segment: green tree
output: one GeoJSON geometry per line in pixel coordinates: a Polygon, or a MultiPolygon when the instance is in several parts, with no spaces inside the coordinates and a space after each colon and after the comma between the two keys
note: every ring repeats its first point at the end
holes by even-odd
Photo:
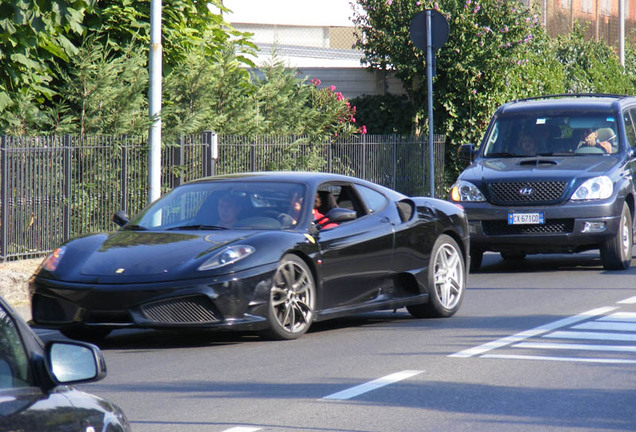
{"type": "Polygon", "coordinates": [[[50,85],[54,78],[53,67],[58,62],[67,62],[77,51],[77,46],[73,41],[84,34],[85,28],[82,22],[86,14],[93,11],[96,0],[50,0],[46,1],[26,0],[5,0],[0,3],[0,79],[0,130],[7,128],[23,133],[31,121],[35,121],[42,116],[33,114],[39,110],[39,105],[50,99],[56,92],[50,85]]]}
{"type": "MultiPolygon", "coordinates": [[[[556,58],[564,67],[565,91],[575,93],[597,92],[621,94],[630,94],[634,92],[633,69],[622,67],[616,52],[603,40],[597,41],[585,39],[585,28],[576,22],[574,27],[570,33],[558,37],[554,42],[556,58]]],[[[629,48],[625,51],[629,53],[629,48]]]]}

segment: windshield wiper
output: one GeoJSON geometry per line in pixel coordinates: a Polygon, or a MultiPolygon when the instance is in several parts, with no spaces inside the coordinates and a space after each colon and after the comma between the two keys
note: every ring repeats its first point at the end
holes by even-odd
{"type": "Polygon", "coordinates": [[[128,224],[126,225],[125,225],[124,229],[128,230],[139,231],[145,231],[149,229],[143,226],[132,224],[128,224]]]}
{"type": "Polygon", "coordinates": [[[179,226],[166,229],[169,230],[224,230],[229,228],[213,225],[206,225],[198,224],[196,225],[189,225],[179,226]]]}
{"type": "Polygon", "coordinates": [[[517,154],[505,152],[498,152],[494,153],[489,153],[485,155],[485,157],[492,158],[503,158],[522,157],[531,157],[527,155],[525,155],[517,154]]]}

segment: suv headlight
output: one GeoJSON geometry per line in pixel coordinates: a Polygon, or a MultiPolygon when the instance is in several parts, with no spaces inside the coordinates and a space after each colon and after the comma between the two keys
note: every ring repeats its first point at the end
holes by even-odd
{"type": "Polygon", "coordinates": [[[571,197],[572,200],[582,200],[605,199],[610,197],[613,192],[613,182],[608,176],[599,176],[586,181],[580,186],[577,189],[571,197]]]}
{"type": "Polygon", "coordinates": [[[481,192],[478,187],[471,183],[466,181],[460,180],[453,185],[450,192],[450,199],[455,202],[482,202],[486,201],[485,197],[481,192]]]}

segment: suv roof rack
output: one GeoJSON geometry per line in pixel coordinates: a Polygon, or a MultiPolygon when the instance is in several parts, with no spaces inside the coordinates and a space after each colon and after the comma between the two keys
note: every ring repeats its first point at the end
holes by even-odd
{"type": "Polygon", "coordinates": [[[521,102],[534,100],[547,99],[557,98],[572,97],[574,98],[579,97],[597,97],[599,98],[604,97],[623,98],[632,97],[629,95],[624,95],[605,93],[566,93],[562,94],[556,94],[540,96],[525,98],[511,101],[514,103],[517,102],[521,102]]]}

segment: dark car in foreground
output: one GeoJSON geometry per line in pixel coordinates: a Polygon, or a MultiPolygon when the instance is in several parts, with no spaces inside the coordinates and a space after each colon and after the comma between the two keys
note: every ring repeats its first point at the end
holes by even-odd
{"type": "Polygon", "coordinates": [[[71,384],[91,382],[102,379],[106,374],[105,362],[98,348],[88,343],[67,340],[51,341],[44,344],[25,322],[0,297],[0,431],[44,432],[125,432],[131,429],[125,415],[117,406],[105,400],[75,389],[71,384]]]}
{"type": "Polygon", "coordinates": [[[504,259],[523,259],[527,254],[544,253],[571,253],[599,249],[603,267],[611,271],[630,268],[634,231],[636,156],[636,97],[612,95],[585,94],[581,95],[556,95],[515,101],[501,106],[494,115],[478,151],[468,144],[459,150],[473,162],[461,174],[451,190],[450,200],[463,206],[469,219],[471,243],[471,270],[479,269],[484,251],[500,252],[504,259]]]}
{"type": "Polygon", "coordinates": [[[267,172],[230,175],[206,178],[178,186],[132,219],[118,212],[114,217],[122,226],[117,232],[86,235],[69,241],[47,257],[30,282],[33,321],[38,325],[57,328],[70,337],[85,338],[105,337],[112,328],[211,328],[258,331],[270,339],[296,339],[306,332],[313,322],[359,312],[406,307],[414,317],[452,316],[458,309],[464,296],[469,236],[464,212],[458,205],[432,198],[412,198],[378,185],[352,177],[320,173],[267,172]]]}

